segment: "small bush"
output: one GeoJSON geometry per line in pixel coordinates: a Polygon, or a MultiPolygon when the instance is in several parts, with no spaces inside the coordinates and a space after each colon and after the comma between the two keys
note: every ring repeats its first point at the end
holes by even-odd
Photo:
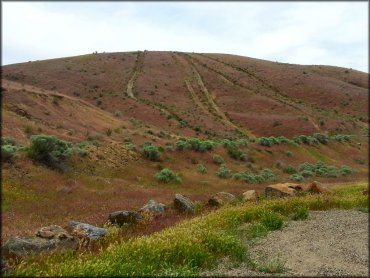
{"type": "Polygon", "coordinates": [[[110,128],[108,128],[105,132],[107,136],[111,136],[112,132],[112,129],[110,128]]]}
{"type": "Polygon", "coordinates": [[[197,168],[197,172],[200,173],[205,174],[203,173],[207,173],[207,168],[202,164],[198,164],[197,168]]]}
{"type": "Polygon", "coordinates": [[[306,170],[302,170],[304,171],[300,172],[301,175],[306,178],[306,177],[310,177],[314,176],[314,173],[312,171],[306,170]]]}
{"type": "Polygon", "coordinates": [[[336,135],[331,136],[331,139],[342,143],[345,142],[350,142],[351,140],[351,135],[340,134],[336,134],[336,135]]]}
{"type": "Polygon", "coordinates": [[[285,154],[286,155],[289,157],[292,157],[293,155],[294,154],[290,151],[286,151],[285,154]]]}
{"type": "Polygon", "coordinates": [[[146,158],[152,161],[160,161],[160,154],[159,150],[156,146],[152,145],[145,145],[143,148],[143,152],[146,158]]]}
{"type": "Polygon", "coordinates": [[[259,172],[259,177],[260,175],[263,179],[263,181],[272,181],[276,180],[276,176],[272,170],[266,168],[259,172]]]}
{"type": "Polygon", "coordinates": [[[89,153],[89,151],[85,149],[80,148],[76,148],[74,149],[75,153],[76,153],[80,156],[87,156],[89,153]]]}
{"type": "Polygon", "coordinates": [[[2,145],[1,148],[1,157],[3,161],[10,162],[12,161],[16,153],[17,149],[15,146],[11,145],[2,145]]]}
{"type": "Polygon", "coordinates": [[[247,154],[241,151],[235,146],[229,146],[228,148],[227,146],[227,151],[230,157],[236,160],[247,161],[247,154]]]}
{"type": "Polygon", "coordinates": [[[113,114],[115,117],[119,117],[118,118],[122,116],[122,112],[117,110],[116,111],[115,110],[113,114]]]}
{"type": "Polygon", "coordinates": [[[10,137],[1,137],[1,143],[2,147],[4,145],[8,145],[15,146],[16,144],[15,139],[10,137]]]}
{"type": "Polygon", "coordinates": [[[297,173],[297,170],[292,166],[288,166],[283,168],[283,172],[289,174],[293,174],[297,173]]]}
{"type": "Polygon", "coordinates": [[[281,229],[283,225],[283,218],[278,214],[274,212],[270,211],[264,211],[261,217],[261,224],[266,227],[269,231],[277,230],[281,229]]]}
{"type": "Polygon", "coordinates": [[[216,173],[218,177],[226,179],[226,178],[230,178],[231,176],[231,170],[228,169],[225,164],[222,164],[219,169],[217,173],[216,173]]]}
{"type": "Polygon", "coordinates": [[[327,144],[329,139],[327,135],[319,133],[315,133],[314,135],[313,133],[313,137],[317,139],[321,144],[327,144]]]}
{"type": "Polygon", "coordinates": [[[290,176],[289,179],[297,182],[301,182],[304,181],[304,177],[302,175],[298,174],[294,174],[290,176]]]}
{"type": "Polygon", "coordinates": [[[62,169],[63,165],[65,161],[70,155],[72,150],[71,143],[64,141],[60,140],[54,136],[48,135],[35,135],[31,137],[31,144],[28,151],[28,154],[31,159],[52,168],[62,169]]]}
{"type": "Polygon", "coordinates": [[[347,176],[353,173],[353,169],[345,165],[341,167],[339,171],[339,174],[342,176],[347,176]]]}
{"type": "Polygon", "coordinates": [[[182,181],[180,177],[175,173],[171,170],[167,168],[165,168],[163,169],[155,175],[155,179],[159,182],[166,183],[172,182],[181,183],[182,181]]]}
{"type": "Polygon", "coordinates": [[[215,154],[213,156],[213,160],[216,164],[220,165],[225,163],[224,159],[219,155],[215,154]]]}

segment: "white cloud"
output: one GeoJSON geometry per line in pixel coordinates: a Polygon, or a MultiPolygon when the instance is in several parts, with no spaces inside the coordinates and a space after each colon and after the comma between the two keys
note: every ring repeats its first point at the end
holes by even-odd
{"type": "Polygon", "coordinates": [[[45,2],[3,2],[3,64],[60,57],[90,53],[96,50],[100,52],[146,50],[171,50],[195,52],[211,52],[235,54],[263,59],[300,64],[326,64],[347,67],[368,71],[368,28],[367,24],[368,10],[368,2],[332,2],[328,3],[284,2],[255,3],[251,2],[168,2],[137,2],[84,2],[57,3],[45,2]]]}

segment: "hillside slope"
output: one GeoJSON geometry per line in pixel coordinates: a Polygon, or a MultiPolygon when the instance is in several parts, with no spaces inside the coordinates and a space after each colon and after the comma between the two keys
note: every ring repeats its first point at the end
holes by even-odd
{"type": "MultiPolygon", "coordinates": [[[[14,90],[6,80],[16,82],[19,86],[28,85],[86,101],[94,106],[98,114],[122,114],[125,121],[132,119],[139,121],[145,125],[182,136],[214,137],[267,136],[283,135],[289,137],[301,134],[311,134],[317,132],[348,133],[365,133],[367,129],[368,113],[368,74],[354,70],[327,66],[304,66],[272,62],[234,55],[139,51],[139,52],[92,54],[80,56],[16,64],[2,67],[3,87],[7,90],[14,90]]],[[[4,111],[21,100],[13,97],[4,98],[4,111]]],[[[20,127],[14,122],[10,125],[10,116],[8,112],[3,114],[9,130],[20,127]]],[[[94,123],[96,131],[106,128],[106,124],[94,123]]],[[[77,128],[74,136],[82,137],[83,133],[77,128]]],[[[51,114],[49,122],[56,121],[51,114]]],[[[34,98],[33,93],[26,98],[34,98]]],[[[82,113],[74,117],[84,117],[82,113]]],[[[10,131],[4,129],[5,136],[10,131]]],[[[65,136],[63,132],[55,131],[65,136]]]]}

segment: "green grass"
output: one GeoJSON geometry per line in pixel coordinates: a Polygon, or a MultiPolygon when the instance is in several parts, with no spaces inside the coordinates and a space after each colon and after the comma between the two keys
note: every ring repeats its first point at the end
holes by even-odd
{"type": "MultiPolygon", "coordinates": [[[[310,210],[325,210],[335,208],[351,209],[368,208],[368,198],[361,192],[367,187],[367,183],[358,183],[345,187],[339,187],[332,193],[317,195],[309,195],[300,197],[285,199],[262,200],[258,203],[240,203],[234,206],[224,207],[207,215],[187,220],[177,225],[147,236],[136,237],[119,244],[115,242],[114,236],[110,237],[111,243],[106,250],[97,254],[83,255],[69,254],[68,256],[54,255],[45,256],[26,261],[17,267],[14,272],[9,272],[8,275],[36,276],[118,276],[167,275],[179,275],[184,276],[197,275],[201,269],[214,267],[221,257],[229,257],[234,261],[245,261],[248,257],[247,251],[235,231],[240,226],[244,223],[259,223],[272,229],[281,227],[283,219],[287,218],[300,207],[304,207],[310,210]]],[[[279,272],[284,268],[281,263],[272,262],[267,265],[257,267],[262,271],[269,272],[273,271],[279,272]]],[[[255,225],[250,231],[256,236],[263,235],[263,228],[255,225]]]]}

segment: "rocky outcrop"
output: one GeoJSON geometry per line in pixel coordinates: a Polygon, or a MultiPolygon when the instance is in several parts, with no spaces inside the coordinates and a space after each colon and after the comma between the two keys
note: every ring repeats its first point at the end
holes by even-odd
{"type": "Polygon", "coordinates": [[[258,197],[258,195],[256,191],[254,190],[249,190],[247,191],[242,194],[243,196],[243,201],[256,201],[258,197]]]}
{"type": "Polygon", "coordinates": [[[175,194],[174,202],[174,206],[178,211],[183,212],[190,213],[194,213],[195,209],[195,205],[194,204],[191,200],[184,196],[180,194],[175,194]]]}
{"type": "Polygon", "coordinates": [[[52,225],[39,229],[35,234],[35,236],[21,237],[14,237],[9,239],[4,245],[2,250],[4,256],[14,255],[19,256],[24,256],[29,255],[33,253],[39,253],[44,251],[61,250],[59,251],[70,250],[76,250],[78,247],[78,240],[72,236],[68,234],[66,230],[56,225],[52,225]]]}
{"type": "Polygon", "coordinates": [[[70,221],[69,224],[73,229],[72,234],[82,234],[86,235],[86,237],[92,240],[97,240],[105,236],[108,230],[104,228],[96,227],[92,225],[75,221],[70,221]]]}
{"type": "Polygon", "coordinates": [[[140,209],[139,212],[147,212],[160,214],[165,212],[166,208],[167,207],[163,204],[156,201],[152,199],[150,200],[149,200],[147,204],[140,209]]]}
{"type": "Polygon", "coordinates": [[[315,193],[325,193],[329,192],[329,189],[327,187],[320,183],[316,181],[315,181],[311,183],[309,187],[309,191],[315,193]]]}
{"type": "Polygon", "coordinates": [[[288,184],[281,183],[280,184],[276,184],[270,185],[265,188],[265,195],[268,197],[290,197],[295,195],[295,190],[287,185],[288,184]]]}
{"type": "Polygon", "coordinates": [[[212,206],[222,206],[226,204],[230,203],[236,200],[236,198],[233,194],[226,192],[220,192],[216,194],[209,199],[208,204],[212,206]]]}
{"type": "Polygon", "coordinates": [[[129,225],[136,224],[142,221],[143,219],[142,214],[141,216],[138,212],[132,211],[118,211],[111,213],[108,218],[109,222],[120,226],[125,225],[129,225]]]}

